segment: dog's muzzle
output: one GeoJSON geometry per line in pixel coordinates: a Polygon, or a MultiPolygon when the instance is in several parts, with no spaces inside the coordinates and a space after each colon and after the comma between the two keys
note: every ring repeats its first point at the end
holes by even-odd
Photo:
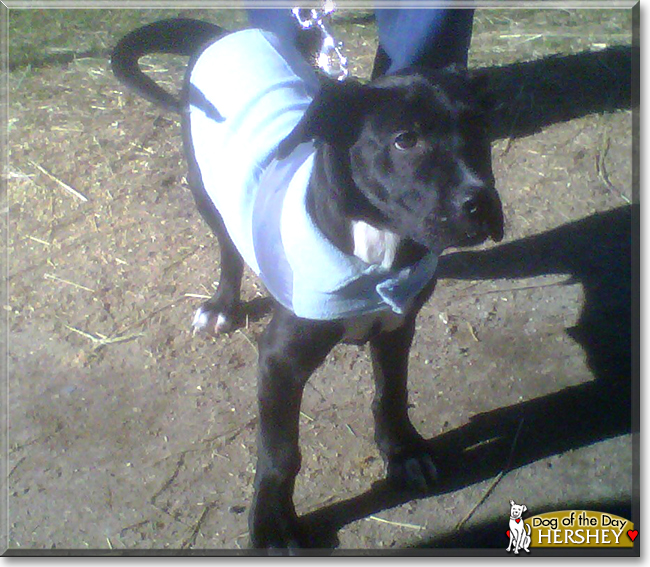
{"type": "Polygon", "coordinates": [[[502,241],[504,231],[504,221],[501,201],[495,189],[484,185],[473,185],[462,188],[455,196],[453,203],[454,215],[456,219],[455,227],[463,245],[477,244],[489,238],[496,242],[502,241]]]}

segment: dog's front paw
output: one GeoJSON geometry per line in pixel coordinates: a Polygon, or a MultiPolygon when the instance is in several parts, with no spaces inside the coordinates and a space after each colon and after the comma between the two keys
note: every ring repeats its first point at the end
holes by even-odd
{"type": "Polygon", "coordinates": [[[435,486],[438,479],[438,472],[433,457],[427,447],[423,444],[414,448],[405,450],[390,456],[387,460],[387,476],[390,483],[396,488],[400,490],[412,491],[423,494],[431,492],[435,486]]]}

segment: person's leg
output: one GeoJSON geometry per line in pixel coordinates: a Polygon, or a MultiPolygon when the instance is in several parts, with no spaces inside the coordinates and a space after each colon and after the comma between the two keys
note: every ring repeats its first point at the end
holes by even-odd
{"type": "Polygon", "coordinates": [[[379,38],[379,47],[373,71],[373,78],[385,74],[390,74],[414,65],[432,68],[441,68],[454,63],[466,66],[469,46],[471,38],[474,9],[381,9],[375,11],[379,38]]]}
{"type": "MultiPolygon", "coordinates": [[[[372,74],[373,78],[388,73],[394,73],[402,69],[415,65],[433,68],[441,68],[454,63],[466,66],[471,35],[474,10],[469,9],[375,9],[379,39],[379,46],[372,74]]],[[[267,30],[293,43],[305,54],[317,47],[319,33],[304,33],[288,8],[280,9],[267,9],[255,8],[259,3],[254,0],[245,0],[250,26],[267,30]]]]}

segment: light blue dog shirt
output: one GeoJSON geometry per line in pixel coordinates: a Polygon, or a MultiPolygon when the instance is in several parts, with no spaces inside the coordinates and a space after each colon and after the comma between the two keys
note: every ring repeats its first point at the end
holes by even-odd
{"type": "Polygon", "coordinates": [[[190,82],[217,110],[222,119],[205,110],[205,105],[190,104],[190,122],[194,151],[205,189],[222,216],[229,235],[245,261],[260,278],[277,301],[301,318],[323,320],[343,319],[389,309],[401,315],[434,275],[438,257],[431,253],[414,266],[398,271],[367,263],[334,247],[315,225],[306,209],[306,196],[316,151],[312,143],[301,144],[286,160],[274,159],[277,147],[299,122],[319,88],[316,74],[298,52],[271,33],[258,30],[247,30],[228,35],[207,47],[191,71],[190,82]]]}

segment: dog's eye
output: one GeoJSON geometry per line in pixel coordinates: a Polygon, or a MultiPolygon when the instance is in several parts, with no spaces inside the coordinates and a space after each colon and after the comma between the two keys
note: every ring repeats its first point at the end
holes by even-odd
{"type": "Polygon", "coordinates": [[[402,151],[407,150],[414,148],[417,144],[419,140],[417,133],[412,131],[407,131],[399,133],[394,140],[394,145],[397,149],[402,151]]]}

